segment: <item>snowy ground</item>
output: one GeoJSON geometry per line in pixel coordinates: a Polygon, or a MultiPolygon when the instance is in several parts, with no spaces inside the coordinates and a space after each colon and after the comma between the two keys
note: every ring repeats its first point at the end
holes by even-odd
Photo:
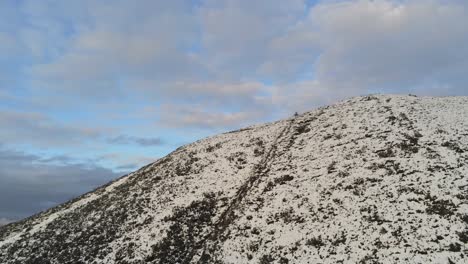
{"type": "Polygon", "coordinates": [[[166,157],[110,184],[68,203],[23,221],[0,228],[0,263],[7,263],[310,263],[468,263],[468,97],[422,98],[407,96],[369,96],[351,99],[286,120],[248,128],[198,141],[177,150],[166,157]]]}

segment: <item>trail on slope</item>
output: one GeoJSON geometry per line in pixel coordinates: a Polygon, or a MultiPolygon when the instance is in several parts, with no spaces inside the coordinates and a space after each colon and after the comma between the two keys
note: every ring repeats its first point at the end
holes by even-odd
{"type": "Polygon", "coordinates": [[[274,140],[269,149],[265,153],[260,162],[254,166],[249,178],[242,184],[226,209],[221,215],[210,233],[205,238],[201,240],[199,246],[195,247],[190,257],[191,261],[193,261],[193,259],[198,250],[202,250],[201,256],[197,263],[205,263],[211,260],[210,252],[214,252],[219,246],[219,242],[224,239],[223,235],[236,218],[235,210],[239,208],[242,202],[251,190],[259,185],[263,178],[267,177],[272,163],[277,153],[279,145],[285,140],[290,141],[291,131],[295,119],[291,118],[274,140]]]}

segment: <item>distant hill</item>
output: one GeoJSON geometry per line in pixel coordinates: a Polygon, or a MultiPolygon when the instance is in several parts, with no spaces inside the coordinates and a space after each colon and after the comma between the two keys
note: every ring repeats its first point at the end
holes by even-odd
{"type": "Polygon", "coordinates": [[[24,220],[0,227],[0,263],[293,263],[468,263],[468,97],[449,97],[439,98],[380,95],[354,98],[277,122],[255,126],[201,140],[178,149],[165,157],[109,184],[69,202],[24,220]]]}

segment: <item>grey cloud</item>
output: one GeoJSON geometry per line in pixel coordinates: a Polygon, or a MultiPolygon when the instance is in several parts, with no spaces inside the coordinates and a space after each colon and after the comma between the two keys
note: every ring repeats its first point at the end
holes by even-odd
{"type": "MultiPolygon", "coordinates": [[[[304,12],[305,6],[302,0],[259,3],[248,1],[202,1],[197,13],[188,1],[139,1],[130,3],[123,1],[118,1],[107,4],[86,1],[76,8],[78,13],[56,18],[58,12],[57,7],[52,10],[52,14],[33,1],[27,2],[29,13],[35,20],[43,18],[60,29],[62,21],[68,21],[74,32],[72,39],[59,41],[67,44],[62,53],[45,63],[33,65],[29,70],[35,89],[45,90],[87,97],[90,101],[96,98],[123,97],[136,91],[152,95],[171,94],[176,101],[178,97],[195,97],[212,96],[216,99],[220,98],[220,92],[210,86],[211,93],[205,93],[203,87],[216,82],[228,72],[226,68],[221,69],[218,64],[229,65],[229,72],[235,69],[233,59],[245,61],[235,70],[243,72],[232,75],[237,81],[243,73],[255,74],[255,69],[261,61],[253,61],[247,58],[264,58],[264,44],[277,34],[276,29],[289,26],[304,12]],[[192,46],[203,45],[200,55],[191,51],[192,46]],[[235,26],[241,22],[250,26],[235,26]]],[[[227,91],[224,98],[234,93],[227,91]]],[[[237,100],[248,105],[248,100],[237,100]]],[[[29,39],[28,43],[37,43],[29,39]]]]}
{"type": "Polygon", "coordinates": [[[8,224],[8,223],[12,222],[12,220],[5,218],[0,218],[0,226],[8,224]]]}
{"type": "Polygon", "coordinates": [[[88,163],[105,162],[110,162],[117,165],[115,166],[116,171],[128,171],[127,167],[128,168],[137,168],[146,165],[155,161],[157,156],[157,155],[153,156],[139,155],[128,155],[127,153],[117,152],[107,153],[99,156],[93,160],[88,160],[87,164],[88,163]]]}
{"type": "Polygon", "coordinates": [[[159,146],[163,144],[164,144],[163,140],[159,138],[150,138],[138,137],[126,135],[119,135],[119,136],[111,138],[108,139],[108,143],[113,144],[120,144],[124,145],[133,144],[143,146],[159,146]]]}
{"type": "Polygon", "coordinates": [[[177,82],[170,86],[170,89],[159,95],[171,103],[165,103],[158,109],[150,108],[151,116],[159,116],[158,124],[167,127],[181,127],[185,126],[200,129],[204,128],[209,129],[231,129],[261,121],[273,116],[276,111],[272,99],[271,94],[274,88],[258,82],[235,82],[231,83],[223,82],[199,82],[195,83],[185,82],[177,82]]]}
{"type": "Polygon", "coordinates": [[[205,82],[186,82],[180,81],[165,85],[165,89],[154,89],[152,92],[148,87],[153,87],[158,84],[156,80],[152,81],[147,80],[146,82],[135,83],[133,87],[139,87],[160,98],[164,99],[164,101],[169,100],[173,103],[188,104],[202,104],[208,107],[222,107],[226,108],[231,107],[247,107],[254,108],[258,106],[269,92],[270,88],[262,83],[253,81],[249,82],[234,82],[230,83],[226,82],[209,81],[205,82]]]}
{"type": "Polygon", "coordinates": [[[80,163],[59,165],[50,163],[38,156],[29,154],[23,152],[10,150],[0,147],[0,194],[0,219],[17,220],[41,211],[91,190],[119,176],[112,171],[94,164],[86,164],[80,163]]]}
{"type": "Polygon", "coordinates": [[[3,129],[0,130],[0,139],[5,142],[16,143],[20,143],[27,139],[28,143],[41,146],[62,145],[71,145],[91,139],[95,139],[99,136],[100,132],[94,129],[90,129],[61,124],[40,113],[24,112],[0,111],[0,125],[3,129]]]}
{"type": "MultiPolygon", "coordinates": [[[[120,86],[125,83],[136,79],[157,78],[161,83],[169,80],[190,78],[194,74],[198,75],[200,66],[188,50],[191,46],[196,34],[196,27],[195,18],[192,14],[190,3],[186,1],[156,1],[140,0],[131,2],[125,1],[104,1],[100,2],[90,1],[79,2],[84,10],[79,16],[74,16],[71,20],[67,17],[63,18],[76,28],[73,36],[66,40],[67,46],[59,56],[55,56],[54,60],[41,64],[33,65],[30,70],[35,86],[45,89],[83,97],[90,99],[98,97],[122,96],[130,92],[120,86]]],[[[40,8],[31,8],[33,14],[39,13],[41,18],[56,14],[36,11],[40,8]]],[[[53,22],[60,25],[63,20],[57,19],[53,22]]]]}
{"type": "Polygon", "coordinates": [[[310,81],[302,81],[289,84],[279,87],[275,87],[272,93],[272,105],[279,106],[279,115],[283,117],[292,115],[295,112],[302,112],[309,111],[316,107],[327,105],[331,104],[339,100],[358,95],[362,95],[360,88],[347,87],[347,89],[341,90],[328,87],[316,80],[310,81]]]}
{"type": "Polygon", "coordinates": [[[325,85],[343,87],[359,87],[363,90],[372,89],[394,92],[408,92],[415,88],[440,84],[440,89],[447,93],[452,89],[462,93],[467,91],[459,85],[466,84],[468,79],[460,69],[468,67],[468,28],[464,26],[468,23],[468,10],[456,2],[428,1],[349,1],[342,3],[320,4],[311,10],[309,18],[309,28],[315,29],[320,38],[316,39],[322,50],[315,66],[317,79],[325,85]]]}
{"type": "Polygon", "coordinates": [[[116,167],[117,172],[118,171],[120,171],[125,170],[123,171],[133,170],[137,169],[139,166],[138,164],[126,164],[124,165],[123,165],[116,167]]]}
{"type": "Polygon", "coordinates": [[[272,40],[267,47],[269,55],[260,69],[263,74],[283,83],[273,91],[273,104],[288,111],[302,111],[347,97],[376,92],[393,93],[412,93],[424,95],[466,95],[468,79],[464,69],[468,68],[468,28],[464,26],[468,21],[468,9],[465,1],[374,1],[323,1],[312,7],[307,16],[280,36],[272,40]]]}
{"type": "Polygon", "coordinates": [[[268,115],[269,114],[260,110],[252,111],[246,111],[224,112],[213,110],[207,110],[203,107],[194,105],[189,106],[177,105],[163,105],[162,110],[163,114],[160,121],[165,126],[176,128],[185,128],[208,129],[214,130],[221,129],[227,129],[237,128],[251,124],[252,124],[268,115]]]}
{"type": "MultiPolygon", "coordinates": [[[[39,158],[40,162],[48,163],[52,163],[69,164],[71,163],[75,160],[69,156],[65,155],[56,155],[58,156],[54,156],[45,158],[39,158]]],[[[26,155],[22,153],[21,155],[26,155]]]]}
{"type": "MultiPolygon", "coordinates": [[[[160,122],[168,122],[167,126],[216,127],[225,125],[233,127],[271,116],[274,111],[305,109],[346,96],[375,92],[409,93],[447,95],[466,94],[468,59],[468,11],[465,1],[404,1],[380,0],[320,1],[311,7],[301,0],[288,1],[202,0],[195,5],[187,1],[142,1],[72,1],[49,8],[29,0],[25,8],[32,20],[56,45],[48,43],[29,49],[38,50],[48,47],[45,53],[55,55],[31,67],[29,73],[36,91],[47,92],[53,91],[64,98],[75,100],[70,94],[85,97],[85,104],[93,100],[129,98],[137,98],[149,104],[188,105],[190,109],[173,109],[161,112],[160,122]],[[263,85],[259,80],[274,81],[272,85],[263,85]],[[59,34],[67,29],[74,34],[59,34]],[[73,8],[65,8],[70,2],[73,8]]],[[[40,34],[23,32],[26,43],[41,43],[32,40],[40,34]]],[[[129,100],[121,100],[130,105],[129,100]]]]}
{"type": "Polygon", "coordinates": [[[210,69],[215,70],[216,74],[225,78],[238,79],[248,76],[252,77],[256,75],[258,66],[262,64],[267,55],[266,47],[272,39],[281,35],[298,21],[304,13],[306,9],[305,1],[301,0],[286,1],[276,0],[247,1],[243,0],[237,1],[223,1],[210,0],[203,1],[198,13],[202,24],[202,42],[206,51],[203,55],[210,69]]]}

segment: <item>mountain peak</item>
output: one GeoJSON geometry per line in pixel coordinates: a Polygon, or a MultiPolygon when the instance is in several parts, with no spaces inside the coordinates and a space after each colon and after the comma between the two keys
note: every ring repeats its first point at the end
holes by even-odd
{"type": "Polygon", "coordinates": [[[423,97],[388,95],[373,95],[354,98],[277,122],[254,126],[204,139],[180,148],[163,158],[92,192],[52,209],[19,222],[0,227],[0,263],[298,263],[460,263],[467,259],[468,225],[468,97],[423,97]]]}

